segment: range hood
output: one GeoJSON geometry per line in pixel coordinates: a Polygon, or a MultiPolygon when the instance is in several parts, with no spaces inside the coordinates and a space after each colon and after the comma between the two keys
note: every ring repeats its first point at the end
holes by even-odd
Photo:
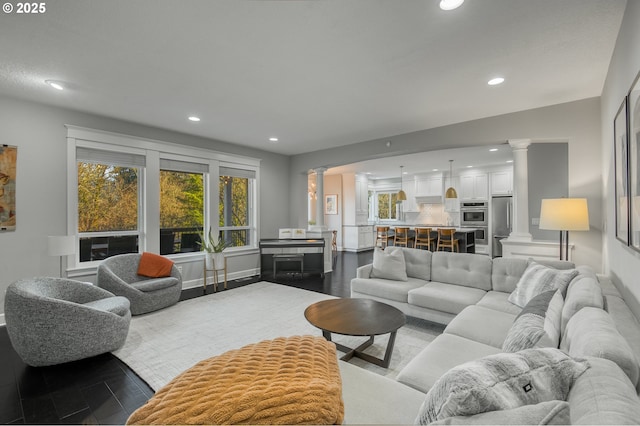
{"type": "Polygon", "coordinates": [[[443,204],[444,202],[442,195],[432,195],[430,196],[415,196],[416,203],[419,204],[443,204]]]}

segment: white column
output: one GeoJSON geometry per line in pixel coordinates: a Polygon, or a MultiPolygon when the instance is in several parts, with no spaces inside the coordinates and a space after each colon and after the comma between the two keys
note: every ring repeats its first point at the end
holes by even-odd
{"type": "Polygon", "coordinates": [[[314,229],[322,230],[325,229],[324,214],[325,205],[324,198],[324,172],[328,169],[324,168],[315,168],[316,176],[316,191],[317,195],[316,206],[316,225],[314,229]]]}
{"type": "Polygon", "coordinates": [[[528,184],[528,147],[531,143],[531,139],[514,139],[508,141],[512,148],[514,157],[513,170],[514,193],[513,202],[513,208],[514,210],[512,231],[508,239],[512,241],[532,241],[532,236],[529,231],[528,184]]]}

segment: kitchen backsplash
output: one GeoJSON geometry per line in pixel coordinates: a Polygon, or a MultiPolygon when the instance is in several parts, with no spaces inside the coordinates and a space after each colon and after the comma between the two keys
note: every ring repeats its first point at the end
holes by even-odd
{"type": "Polygon", "coordinates": [[[442,225],[459,226],[460,222],[460,217],[459,212],[446,212],[444,204],[421,204],[419,208],[419,213],[405,213],[405,222],[412,224],[437,224],[442,225]]]}

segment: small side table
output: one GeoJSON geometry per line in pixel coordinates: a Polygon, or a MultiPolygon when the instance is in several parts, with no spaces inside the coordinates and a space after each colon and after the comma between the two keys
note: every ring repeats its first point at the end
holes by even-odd
{"type": "Polygon", "coordinates": [[[207,285],[207,272],[209,271],[213,272],[213,276],[214,282],[213,284],[214,288],[214,292],[217,292],[217,288],[219,283],[218,280],[218,276],[217,271],[224,271],[224,290],[228,289],[227,288],[227,259],[225,255],[224,259],[224,263],[223,267],[218,267],[213,260],[213,269],[207,269],[206,264],[206,260],[203,260],[203,285],[206,292],[207,285]]]}

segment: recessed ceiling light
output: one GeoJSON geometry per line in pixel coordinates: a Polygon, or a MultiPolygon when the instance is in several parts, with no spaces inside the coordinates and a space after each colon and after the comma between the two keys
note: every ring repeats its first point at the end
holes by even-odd
{"type": "Polygon", "coordinates": [[[188,117],[189,120],[193,122],[199,122],[201,119],[199,117],[195,116],[192,116],[188,117]]]}
{"type": "Polygon", "coordinates": [[[432,171],[436,172],[437,171],[440,169],[434,168],[432,171]]]}
{"type": "Polygon", "coordinates": [[[506,163],[513,163],[513,160],[507,160],[506,163]]]}
{"type": "Polygon", "coordinates": [[[50,80],[46,80],[45,83],[58,90],[64,90],[64,87],[62,83],[58,81],[50,80]]]}
{"type": "Polygon", "coordinates": [[[468,165],[467,168],[472,168],[473,166],[472,165],[468,165]]]}
{"type": "Polygon", "coordinates": [[[441,9],[446,11],[453,10],[461,6],[464,2],[464,0],[441,0],[440,3],[440,7],[441,9]]]}
{"type": "Polygon", "coordinates": [[[506,80],[502,77],[497,77],[490,80],[489,80],[487,84],[492,86],[501,84],[506,80]]]}
{"type": "Polygon", "coordinates": [[[488,151],[493,152],[499,151],[498,150],[498,148],[492,148],[488,151]]]}
{"type": "Polygon", "coordinates": [[[270,142],[275,143],[279,141],[280,140],[276,137],[270,137],[269,140],[270,142]]]}
{"type": "Polygon", "coordinates": [[[403,172],[403,175],[407,175],[409,173],[407,172],[403,172]]]}

